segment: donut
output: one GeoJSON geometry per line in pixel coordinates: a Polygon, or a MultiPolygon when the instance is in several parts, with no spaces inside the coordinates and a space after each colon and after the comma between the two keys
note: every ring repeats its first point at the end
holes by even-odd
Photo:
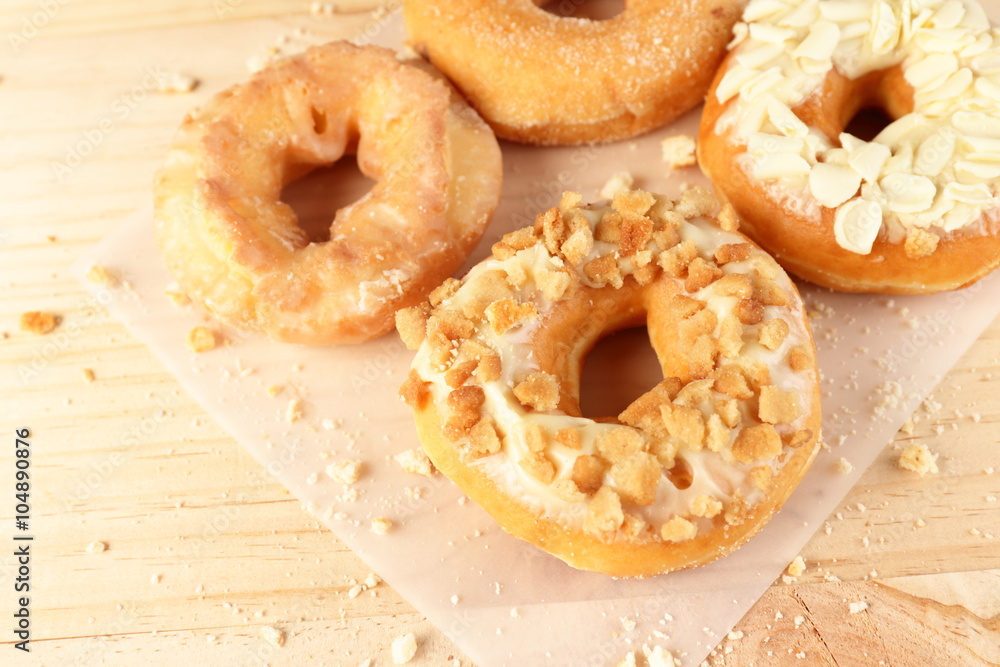
{"type": "Polygon", "coordinates": [[[935,293],[967,286],[1000,266],[1000,34],[990,25],[981,7],[971,0],[853,0],[849,3],[832,0],[751,0],[735,30],[735,37],[708,95],[699,132],[699,161],[723,200],[730,202],[745,224],[745,232],[769,252],[788,270],[816,284],[842,291],[899,294],[935,293]],[[872,137],[860,137],[845,130],[861,109],[880,108],[892,120],[872,137]]]}
{"type": "Polygon", "coordinates": [[[317,345],[361,342],[392,330],[394,310],[423,301],[433,288],[459,268],[480,238],[498,202],[501,180],[501,157],[494,133],[444,80],[424,63],[399,61],[391,50],[332,42],[269,66],[246,82],[226,90],[186,117],[154,185],[156,238],[165,262],[183,290],[223,321],[244,329],[260,331],[279,341],[317,345]],[[360,171],[377,182],[366,196],[335,213],[328,242],[313,242],[298,225],[294,210],[279,199],[283,186],[318,167],[328,165],[354,152],[360,171]]]}
{"type": "Polygon", "coordinates": [[[418,437],[433,463],[508,531],[578,568],[620,577],[647,576],[706,563],[732,551],[756,533],[788,497],[818,451],[820,420],[819,379],[812,336],[797,289],[772,258],[739,233],[731,207],[710,219],[716,203],[706,191],[695,188],[676,201],[639,190],[618,193],[610,204],[580,207],[580,195],[569,194],[531,226],[502,237],[489,257],[460,280],[448,279],[430,295],[429,302],[397,313],[397,327],[405,344],[417,352],[400,394],[414,410],[418,437]],[[665,378],[615,417],[593,419],[582,416],[579,399],[581,370],[585,355],[602,335],[645,324],[665,378]]]}
{"type": "Polygon", "coordinates": [[[501,138],[533,144],[554,145],[606,142],[635,136],[665,124],[701,103],[745,0],[692,0],[683,4],[669,0],[630,0],[619,15],[603,21],[561,17],[541,10],[542,0],[403,0],[403,12],[411,46],[424,55],[453,81],[501,138]]]}

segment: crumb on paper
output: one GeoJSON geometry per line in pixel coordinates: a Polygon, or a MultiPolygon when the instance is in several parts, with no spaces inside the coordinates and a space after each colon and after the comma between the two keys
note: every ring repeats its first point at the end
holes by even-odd
{"type": "Polygon", "coordinates": [[[302,400],[297,398],[290,399],[286,408],[285,418],[288,423],[294,423],[302,419],[304,412],[304,406],[302,400]]]}
{"type": "Polygon", "coordinates": [[[634,651],[630,651],[617,663],[616,667],[637,667],[636,659],[634,651]]]}
{"type": "Polygon", "coordinates": [[[260,630],[261,637],[269,644],[277,648],[281,648],[285,642],[285,634],[283,630],[270,626],[263,626],[260,630]]]}
{"type": "Polygon", "coordinates": [[[102,541],[92,541],[87,545],[86,550],[89,553],[99,553],[104,552],[107,548],[107,544],[102,541]]]}
{"type": "Polygon", "coordinates": [[[118,278],[105,267],[101,265],[95,264],[88,271],[85,276],[88,281],[94,284],[109,287],[116,287],[119,283],[118,278]]]}
{"type": "Polygon", "coordinates": [[[671,169],[675,169],[697,165],[695,140],[691,136],[685,135],[675,135],[661,140],[662,158],[664,163],[671,169]]]}
{"type": "Polygon", "coordinates": [[[189,331],[186,338],[186,343],[189,349],[196,353],[200,353],[212,350],[219,346],[220,339],[219,335],[214,331],[204,326],[196,326],[189,331]]]}
{"type": "Polygon", "coordinates": [[[94,371],[90,368],[83,368],[82,373],[83,377],[86,382],[91,383],[95,381],[96,377],[94,371]]]}
{"type": "Polygon", "coordinates": [[[163,93],[188,93],[194,90],[199,85],[200,81],[194,77],[184,74],[176,72],[163,72],[157,78],[157,91],[163,93]]]}
{"type": "Polygon", "coordinates": [[[174,306],[183,307],[189,305],[191,301],[190,297],[184,292],[179,287],[176,283],[171,283],[166,289],[164,293],[174,306]]]}
{"type": "Polygon", "coordinates": [[[365,589],[365,587],[360,585],[355,585],[350,588],[348,592],[348,597],[351,599],[357,598],[365,589]]]}
{"type": "Polygon", "coordinates": [[[634,183],[634,178],[628,171],[621,171],[613,174],[604,185],[600,192],[600,198],[611,200],[619,192],[631,190],[634,183]]]}
{"type": "Polygon", "coordinates": [[[635,629],[636,625],[636,620],[626,617],[620,617],[620,622],[624,630],[630,632],[635,629]]]}
{"type": "Polygon", "coordinates": [[[849,614],[855,614],[860,613],[868,609],[868,604],[864,601],[858,601],[856,602],[851,602],[849,605],[849,614]]]}
{"type": "Polygon", "coordinates": [[[325,471],[328,476],[339,483],[345,485],[352,485],[360,479],[362,472],[362,461],[357,459],[347,459],[326,465],[325,471]]]}
{"type": "Polygon", "coordinates": [[[61,317],[48,312],[38,311],[31,311],[20,314],[20,330],[39,335],[44,335],[50,333],[60,324],[61,317]]]}
{"type": "Polygon", "coordinates": [[[150,583],[153,584],[158,584],[162,581],[162,576],[159,574],[154,574],[150,576],[150,583]]]}
{"type": "Polygon", "coordinates": [[[888,411],[897,407],[903,398],[903,389],[900,383],[892,380],[888,380],[878,385],[873,392],[873,402],[874,400],[873,413],[877,416],[882,416],[888,411]]]}
{"type": "Polygon", "coordinates": [[[370,524],[370,531],[377,535],[385,535],[389,532],[393,525],[393,523],[390,519],[384,518],[374,518],[370,524]]]}
{"type": "Polygon", "coordinates": [[[367,589],[375,588],[382,580],[375,572],[370,572],[366,577],[363,583],[367,589]]]}
{"type": "Polygon", "coordinates": [[[801,555],[797,555],[788,566],[787,569],[788,574],[794,577],[802,576],[806,569],[806,565],[801,555]]]}
{"type": "Polygon", "coordinates": [[[427,454],[421,448],[414,448],[400,453],[394,456],[394,460],[402,467],[405,472],[430,477],[434,475],[435,469],[427,454]]]}
{"type": "Polygon", "coordinates": [[[853,470],[853,465],[845,458],[841,457],[839,461],[836,464],[836,471],[840,474],[845,475],[851,473],[853,470]]]}
{"type": "Polygon", "coordinates": [[[652,648],[644,644],[642,650],[648,667],[679,667],[681,663],[670,651],[665,649],[661,646],[657,645],[652,648]]]}
{"type": "Polygon", "coordinates": [[[915,424],[913,419],[909,419],[900,427],[899,431],[905,435],[912,435],[914,431],[915,424]]]}
{"type": "Polygon", "coordinates": [[[284,385],[278,384],[274,384],[267,386],[265,391],[268,396],[273,398],[279,395],[284,389],[284,385]]]}
{"type": "Polygon", "coordinates": [[[922,477],[928,473],[936,473],[939,471],[936,463],[938,455],[930,452],[926,445],[922,444],[916,444],[908,447],[903,451],[898,460],[898,467],[915,472],[922,477]]]}
{"type": "Polygon", "coordinates": [[[391,648],[392,659],[394,664],[405,664],[410,662],[417,652],[418,645],[413,633],[409,633],[397,637],[392,641],[391,648]]]}

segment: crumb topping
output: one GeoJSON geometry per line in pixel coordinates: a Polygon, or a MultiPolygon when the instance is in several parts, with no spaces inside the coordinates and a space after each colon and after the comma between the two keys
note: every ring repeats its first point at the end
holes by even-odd
{"type": "Polygon", "coordinates": [[[517,494],[541,513],[559,517],[604,540],[681,542],[718,526],[741,524],[746,509],[762,499],[783,464],[782,452],[816,439],[803,420],[812,413],[811,397],[818,375],[802,307],[791,283],[776,264],[734,231],[739,224],[731,207],[710,218],[717,205],[706,191],[694,187],[677,200],[623,187],[612,194],[611,208],[580,207],[580,196],[568,193],[557,206],[539,215],[534,225],[506,234],[493,247],[493,255],[460,280],[445,283],[426,304],[397,313],[397,327],[405,343],[418,348],[413,368],[400,393],[418,411],[432,399],[440,409],[444,435],[471,466],[477,466],[499,485],[517,485],[525,491],[517,494]],[[663,290],[657,306],[669,313],[670,338],[684,354],[673,373],[611,420],[596,423],[575,413],[578,397],[562,393],[575,385],[532,347],[535,332],[548,324],[553,309],[591,296],[645,288],[663,290]]]}

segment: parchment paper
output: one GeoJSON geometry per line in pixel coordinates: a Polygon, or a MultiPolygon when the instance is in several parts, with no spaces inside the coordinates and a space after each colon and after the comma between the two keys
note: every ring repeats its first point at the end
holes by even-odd
{"type": "MultiPolygon", "coordinates": [[[[925,297],[885,297],[838,294],[803,285],[803,295],[818,317],[813,322],[824,380],[824,439],[829,445],[783,510],[744,549],[706,567],[644,580],[618,580],[578,571],[506,534],[442,475],[431,478],[406,473],[391,457],[419,445],[409,409],[395,396],[413,357],[394,333],[362,345],[317,349],[275,343],[257,335],[225,330],[228,346],[195,355],[183,343],[190,328],[210,321],[196,306],[176,307],[163,294],[171,282],[153,242],[150,211],[143,211],[80,260],[74,269],[80,279],[94,263],[107,267],[128,283],[110,292],[83,281],[152,350],[200,404],[349,547],[481,665],[611,665],[645,643],[671,649],[687,665],[697,665],[747,611],[812,536],[919,403],[999,312],[1000,278],[997,274],[961,292],[925,297]],[[347,459],[363,460],[363,476],[348,488],[325,475],[326,465],[347,459]],[[394,527],[383,537],[369,530],[372,518],[390,518],[394,527]],[[301,399],[304,417],[290,424],[286,414],[291,400],[301,399]],[[855,466],[850,475],[835,473],[835,464],[843,456],[855,466]]],[[[498,236],[531,222],[535,214],[555,204],[564,190],[575,190],[594,200],[607,178],[617,171],[631,171],[639,187],[675,195],[687,184],[707,184],[695,167],[668,174],[660,159],[660,139],[680,133],[696,134],[697,111],[666,128],[636,140],[601,147],[539,148],[503,144],[505,178],[502,202],[486,235],[468,265],[483,259],[498,236]]],[[[611,378],[585,388],[584,404],[620,406],[661,379],[641,332],[620,334],[600,348],[586,368],[585,379],[611,378]]],[[[399,45],[401,20],[395,15],[375,41],[399,45]]],[[[299,187],[300,211],[320,190],[318,181],[299,187]]],[[[365,187],[358,178],[347,189],[365,187]]]]}

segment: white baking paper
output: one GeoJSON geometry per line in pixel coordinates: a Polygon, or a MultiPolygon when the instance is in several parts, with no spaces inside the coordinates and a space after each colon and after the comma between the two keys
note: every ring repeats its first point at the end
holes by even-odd
{"type": "MultiPolygon", "coordinates": [[[[75,269],[80,279],[93,264],[104,265],[128,283],[110,292],[84,281],[153,352],[209,413],[362,559],[481,665],[608,665],[646,644],[670,649],[687,665],[697,665],[747,611],[813,535],[913,410],[1000,311],[1000,276],[996,275],[960,292],[926,297],[888,297],[838,294],[804,285],[803,296],[818,317],[812,320],[824,379],[824,436],[828,445],[783,510],[741,550],[709,566],[643,580],[618,580],[576,570],[505,533],[443,476],[428,478],[404,472],[391,457],[419,445],[409,409],[396,397],[412,357],[394,333],[362,345],[320,349],[274,343],[260,336],[225,330],[228,346],[196,355],[183,344],[189,329],[208,320],[196,306],[176,307],[163,294],[171,282],[153,241],[151,211],[143,211],[81,259],[75,269]],[[352,459],[363,460],[361,479],[344,487],[325,473],[327,466],[352,459]],[[370,522],[379,517],[393,521],[387,535],[371,533],[370,522]],[[288,422],[289,403],[301,400],[302,419],[288,422]],[[835,464],[843,456],[855,466],[850,474],[835,473],[835,464]]],[[[501,206],[468,266],[484,257],[498,236],[531,222],[534,215],[557,203],[563,190],[577,190],[592,200],[614,172],[630,171],[638,187],[675,195],[686,185],[707,183],[695,167],[670,173],[661,163],[659,140],[679,133],[696,134],[697,111],[666,128],[636,140],[598,147],[536,148],[503,143],[505,179],[501,206]]],[[[624,333],[603,346],[585,370],[585,379],[612,379],[585,391],[585,405],[616,407],[661,379],[640,334],[624,333]]],[[[380,41],[399,44],[398,15],[379,36],[380,41]]]]}

